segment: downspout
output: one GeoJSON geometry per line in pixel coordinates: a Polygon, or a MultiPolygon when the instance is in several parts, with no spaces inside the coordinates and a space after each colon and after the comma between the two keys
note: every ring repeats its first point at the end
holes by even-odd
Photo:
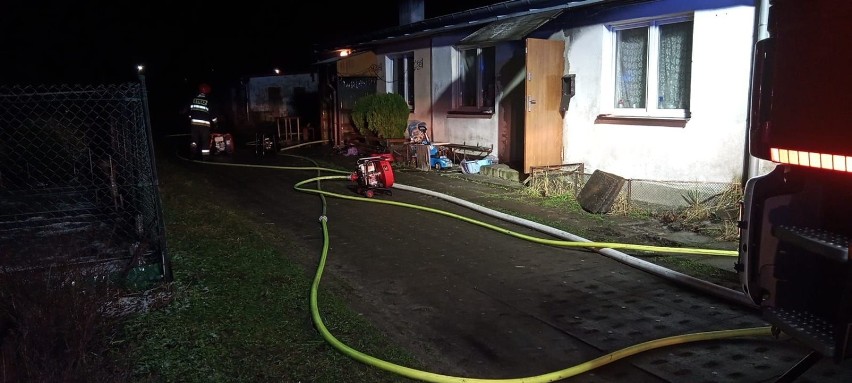
{"type": "Polygon", "coordinates": [[[341,145],[340,130],[340,124],[339,120],[340,118],[339,114],[338,101],[338,94],[337,89],[332,86],[332,95],[333,107],[331,119],[332,119],[333,137],[334,146],[341,145]]]}
{"type": "MultiPolygon", "coordinates": [[[[751,80],[749,86],[749,103],[746,118],[744,153],[743,169],[741,183],[743,187],[749,179],[758,175],[759,169],[759,159],[750,155],[749,146],[749,131],[751,123],[751,97],[753,90],[755,79],[754,81],[755,52],[753,48],[751,62],[751,80]]],[[[753,47],[759,41],[769,37],[767,28],[768,22],[769,0],[755,0],[755,28],[753,40],[753,47]]]]}
{"type": "Polygon", "coordinates": [[[333,105],[332,115],[333,125],[332,123],[333,131],[332,129],[333,134],[334,146],[342,145],[341,139],[340,112],[340,103],[338,97],[338,91],[340,83],[339,77],[337,71],[337,66],[335,62],[335,68],[333,72],[333,79],[328,79],[334,81],[326,84],[331,88],[333,105]]]}
{"type": "MultiPolygon", "coordinates": [[[[434,37],[430,37],[429,40],[430,44],[429,55],[429,85],[430,83],[429,92],[429,98],[431,105],[429,109],[429,125],[432,129],[433,140],[435,135],[434,126],[434,118],[435,112],[434,107],[438,101],[434,99],[435,92],[434,86],[435,72],[433,60],[434,56],[434,37]]],[[[443,135],[448,141],[449,135],[446,120],[443,126],[443,135]]]]}
{"type": "Polygon", "coordinates": [[[249,81],[244,79],[244,89],[245,99],[246,117],[246,121],[247,125],[251,125],[252,124],[251,117],[250,101],[249,86],[249,81]]]}

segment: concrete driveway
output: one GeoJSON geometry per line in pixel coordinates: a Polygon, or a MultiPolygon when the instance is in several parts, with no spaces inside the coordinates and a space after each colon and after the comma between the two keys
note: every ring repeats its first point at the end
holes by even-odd
{"type": "MultiPolygon", "coordinates": [[[[408,348],[429,366],[429,372],[451,376],[490,379],[532,377],[572,367],[630,346],[667,337],[675,337],[672,345],[648,350],[563,380],[572,382],[773,382],[810,351],[792,339],[762,336],[684,343],[678,341],[686,334],[767,326],[756,311],[749,307],[655,275],[588,249],[543,245],[453,218],[417,209],[336,198],[326,198],[330,248],[323,287],[346,294],[351,306],[394,340],[408,348]]],[[[215,164],[250,163],[268,166],[312,166],[304,159],[283,155],[261,158],[239,154],[215,159],[214,164],[185,163],[201,176],[209,179],[219,200],[276,227],[317,256],[300,260],[309,271],[316,267],[322,248],[322,232],[317,220],[323,213],[322,201],[315,195],[294,190],[295,183],[317,175],[312,171],[222,166],[215,164]]],[[[481,182],[449,172],[396,170],[397,185],[427,189],[521,216],[574,225],[587,236],[605,232],[611,235],[618,225],[602,225],[598,219],[524,201],[516,187],[481,182]]],[[[526,226],[510,223],[428,194],[395,188],[390,196],[379,194],[373,198],[424,206],[495,225],[528,236],[554,239],[526,226]]],[[[836,364],[825,358],[796,380],[803,382],[852,382],[850,363],[836,364]]],[[[353,170],[356,158],[338,156],[326,150],[308,149],[285,152],[310,157],[353,170]]],[[[322,190],[357,197],[348,181],[324,181],[322,190]]],[[[648,238],[638,228],[635,237],[624,232],[624,242],[648,238]]]]}

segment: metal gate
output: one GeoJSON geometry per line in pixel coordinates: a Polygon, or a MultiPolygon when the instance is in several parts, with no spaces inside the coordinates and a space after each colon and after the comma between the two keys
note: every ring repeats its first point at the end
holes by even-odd
{"type": "Polygon", "coordinates": [[[109,273],[141,268],[156,271],[156,276],[170,281],[171,275],[165,244],[164,225],[159,194],[144,79],[140,76],[140,82],[109,85],[92,85],[0,86],[0,266],[6,269],[88,266],[103,266],[109,273]]]}

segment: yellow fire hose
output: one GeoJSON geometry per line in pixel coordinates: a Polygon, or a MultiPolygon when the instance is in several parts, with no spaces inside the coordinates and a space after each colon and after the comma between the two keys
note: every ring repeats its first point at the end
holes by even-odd
{"type": "MultiPolygon", "coordinates": [[[[303,188],[305,184],[330,180],[350,180],[348,171],[318,167],[295,167],[226,163],[193,161],[207,165],[212,165],[289,170],[315,170],[319,172],[343,173],[347,175],[319,176],[301,181],[294,185],[295,190],[319,195],[323,200],[323,213],[320,218],[324,238],[322,252],[315,276],[311,287],[310,304],[312,320],[323,338],[336,349],[359,362],[402,376],[427,382],[448,383],[452,382],[479,383],[492,382],[511,383],[553,382],[571,377],[636,354],[653,349],[693,342],[740,337],[773,336],[771,326],[694,333],[662,338],[634,345],[564,369],[534,376],[504,379],[485,379],[449,376],[415,369],[399,365],[367,355],[346,345],[333,336],[326,327],[319,312],[318,303],[318,290],[326,262],[329,248],[328,221],[326,214],[326,196],[345,199],[385,204],[421,210],[454,218],[524,240],[553,246],[616,249],[630,249],[650,252],[734,256],[738,255],[736,251],[692,248],[665,247],[605,242],[565,241],[541,238],[530,236],[460,215],[437,209],[388,200],[366,198],[329,192],[318,189],[303,188]]],[[[293,156],[311,161],[308,157],[293,156]]]]}

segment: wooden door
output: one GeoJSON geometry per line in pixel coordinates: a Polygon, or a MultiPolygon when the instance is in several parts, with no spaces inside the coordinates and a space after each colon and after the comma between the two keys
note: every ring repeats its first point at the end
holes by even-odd
{"type": "Polygon", "coordinates": [[[526,42],[526,69],[524,139],[524,173],[529,174],[533,166],[562,165],[563,137],[563,119],[560,110],[560,105],[562,93],[562,79],[564,68],[564,42],[560,40],[551,40],[528,38],[526,42]]]}

